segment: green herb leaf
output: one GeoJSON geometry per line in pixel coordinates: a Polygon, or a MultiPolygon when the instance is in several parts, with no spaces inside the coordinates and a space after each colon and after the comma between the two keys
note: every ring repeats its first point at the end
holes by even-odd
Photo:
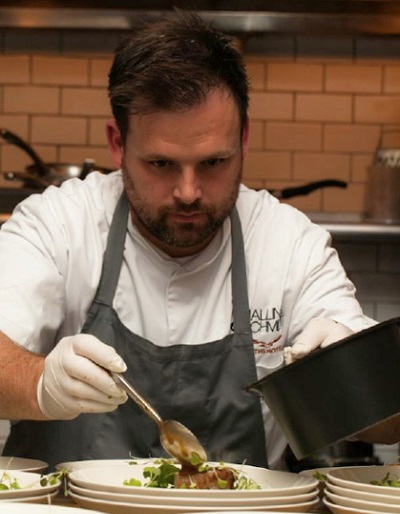
{"type": "Polygon", "coordinates": [[[142,486],[142,482],[140,480],[133,478],[132,478],[128,480],[124,480],[123,485],[129,486],[133,486],[137,487],[138,486],[142,486]]]}

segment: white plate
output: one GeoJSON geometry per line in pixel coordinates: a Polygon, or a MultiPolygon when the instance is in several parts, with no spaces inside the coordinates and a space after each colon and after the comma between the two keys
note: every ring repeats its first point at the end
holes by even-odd
{"type": "MultiPolygon", "coordinates": [[[[51,504],[52,500],[58,493],[58,491],[57,491],[44,495],[29,496],[25,496],[18,498],[8,499],[4,501],[6,503],[21,503],[19,502],[28,503],[51,504]]],[[[3,502],[0,500],[0,510],[1,514],[3,514],[3,502]]]]}
{"type": "Polygon", "coordinates": [[[126,465],[90,467],[74,471],[69,474],[69,480],[76,485],[90,489],[126,494],[141,494],[153,497],[160,496],[178,497],[182,498],[199,496],[200,497],[207,497],[234,498],[239,497],[248,498],[252,497],[283,496],[310,492],[318,486],[318,480],[300,475],[281,471],[275,471],[252,466],[225,463],[226,465],[243,471],[246,476],[257,483],[262,489],[242,490],[223,490],[179,489],[152,488],[143,486],[138,487],[124,486],[123,482],[132,478],[144,481],[143,470],[154,462],[150,459],[144,463],[139,463],[128,468],[126,465]]]}
{"type": "Polygon", "coordinates": [[[366,501],[373,501],[377,502],[393,504],[398,505],[400,504],[399,498],[393,495],[375,494],[358,490],[341,487],[331,483],[327,485],[327,489],[335,494],[351,498],[358,499],[366,501]]]}
{"type": "Polygon", "coordinates": [[[378,465],[376,466],[358,466],[332,469],[328,473],[328,483],[332,483],[339,486],[373,493],[376,494],[387,494],[397,496],[400,503],[400,487],[380,486],[371,484],[371,481],[376,480],[382,480],[389,472],[391,477],[396,478],[400,481],[400,465],[378,465]]]}
{"type": "MultiPolygon", "coordinates": [[[[304,470],[302,470],[299,474],[303,476],[314,478],[314,474],[318,472],[326,477],[327,473],[332,469],[334,468],[331,467],[324,467],[320,468],[316,468],[304,470]]],[[[320,479],[316,479],[318,480],[319,495],[320,499],[322,499],[324,495],[324,491],[327,480],[320,479]]]]}
{"type": "Polygon", "coordinates": [[[372,511],[378,511],[387,514],[387,513],[400,514],[400,504],[396,505],[392,504],[373,502],[351,498],[339,495],[333,493],[328,490],[325,490],[325,494],[328,499],[335,503],[339,505],[372,511]]]}
{"type": "Polygon", "coordinates": [[[0,456],[0,469],[15,470],[21,471],[43,472],[48,468],[48,463],[40,460],[36,460],[32,459],[17,457],[10,457],[0,456]]]}
{"type": "Polygon", "coordinates": [[[374,511],[354,508],[352,507],[347,507],[340,505],[338,505],[330,501],[326,498],[324,498],[323,501],[324,505],[329,508],[330,511],[334,514],[382,514],[382,512],[380,511],[374,511]]]}
{"type": "MultiPolygon", "coordinates": [[[[183,505],[178,505],[164,506],[160,504],[148,504],[128,502],[122,502],[107,500],[100,500],[79,495],[71,492],[70,495],[73,500],[81,506],[89,509],[96,508],[104,512],[111,514],[166,514],[200,512],[207,512],[207,511],[220,513],[226,511],[226,507],[217,508],[211,506],[209,510],[203,506],[199,507],[190,507],[183,505]]],[[[316,499],[312,501],[287,505],[266,507],[266,506],[255,507],[253,508],[247,507],[246,510],[253,512],[265,511],[284,512],[297,512],[307,512],[320,501],[316,499]]],[[[242,507],[234,508],[231,507],[228,509],[236,513],[242,511],[242,507]]]]}
{"type": "Polygon", "coordinates": [[[149,497],[148,495],[115,493],[104,491],[94,490],[80,487],[70,483],[67,490],[82,496],[113,501],[130,502],[147,504],[149,503],[169,506],[174,505],[193,507],[224,507],[228,508],[266,506],[299,503],[310,501],[316,498],[319,490],[315,489],[309,493],[278,497],[250,498],[246,499],[238,498],[233,499],[225,498],[197,497],[191,498],[187,497],[183,498],[172,498],[167,495],[163,496],[149,497]]]}
{"type": "Polygon", "coordinates": [[[92,510],[88,513],[87,509],[82,509],[79,507],[62,506],[48,505],[44,505],[25,503],[19,503],[1,502],[1,514],[101,514],[101,512],[92,510]]]}
{"type": "Polygon", "coordinates": [[[61,471],[65,471],[71,472],[80,469],[91,467],[125,465],[129,466],[133,462],[148,462],[149,459],[130,458],[128,459],[98,459],[75,461],[69,461],[60,463],[55,466],[56,470],[61,471]]]}
{"type": "Polygon", "coordinates": [[[61,483],[58,479],[56,484],[41,486],[40,483],[41,475],[37,473],[5,470],[0,470],[0,481],[4,473],[6,473],[12,478],[17,480],[21,488],[21,489],[0,490],[0,500],[15,498],[20,498],[30,496],[35,496],[48,494],[59,489],[61,483]]]}

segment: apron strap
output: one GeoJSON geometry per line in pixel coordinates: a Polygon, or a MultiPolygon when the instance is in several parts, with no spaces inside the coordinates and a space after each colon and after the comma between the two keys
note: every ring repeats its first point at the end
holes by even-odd
{"type": "Polygon", "coordinates": [[[123,255],[125,248],[125,241],[127,233],[127,228],[129,212],[129,202],[125,191],[124,190],[119,199],[114,213],[109,232],[104,256],[102,272],[100,281],[95,298],[97,302],[110,306],[112,305],[118,281],[123,260],[123,255]]]}
{"type": "Polygon", "coordinates": [[[250,311],[249,306],[246,267],[245,251],[240,219],[236,207],[234,207],[231,212],[230,216],[231,220],[231,231],[232,235],[231,239],[232,249],[232,268],[231,272],[232,282],[233,316],[235,332],[245,334],[251,335],[250,319],[249,315],[250,311]]]}

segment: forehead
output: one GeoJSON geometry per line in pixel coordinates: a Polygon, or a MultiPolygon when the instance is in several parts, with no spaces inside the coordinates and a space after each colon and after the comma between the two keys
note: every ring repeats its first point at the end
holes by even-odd
{"type": "Polygon", "coordinates": [[[213,141],[237,142],[240,131],[240,121],[239,110],[233,97],[227,89],[216,88],[209,93],[203,101],[189,108],[176,111],[160,111],[139,115],[132,115],[130,119],[130,128],[128,136],[129,145],[132,144],[137,147],[148,148],[161,144],[165,146],[172,145],[200,145],[209,143],[213,141]]]}

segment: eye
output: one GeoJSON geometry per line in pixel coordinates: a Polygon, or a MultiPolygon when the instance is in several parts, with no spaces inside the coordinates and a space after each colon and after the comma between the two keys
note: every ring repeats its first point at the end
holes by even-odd
{"type": "Polygon", "coordinates": [[[157,168],[165,168],[170,167],[174,164],[170,161],[166,160],[157,160],[153,161],[150,161],[150,165],[151,165],[157,168]]]}
{"type": "Polygon", "coordinates": [[[204,165],[207,167],[212,168],[216,167],[224,162],[224,159],[222,158],[212,158],[205,161],[204,160],[204,165]]]}

